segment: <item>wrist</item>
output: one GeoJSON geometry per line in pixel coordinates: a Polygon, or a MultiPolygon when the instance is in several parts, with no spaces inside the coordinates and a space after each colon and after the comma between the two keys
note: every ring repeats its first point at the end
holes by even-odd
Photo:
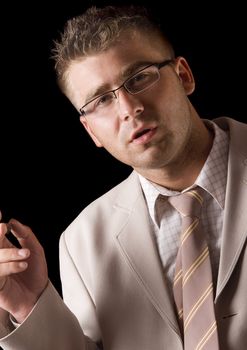
{"type": "Polygon", "coordinates": [[[28,316],[31,312],[35,306],[38,300],[38,299],[36,300],[32,300],[34,301],[29,300],[28,303],[23,304],[18,307],[18,310],[11,312],[11,315],[16,322],[20,324],[23,323],[28,316]]]}
{"type": "Polygon", "coordinates": [[[26,296],[25,301],[26,302],[20,303],[19,303],[18,307],[19,308],[14,311],[10,312],[10,313],[17,323],[21,324],[29,315],[30,314],[37,303],[40,297],[43,293],[46,288],[48,283],[47,283],[44,289],[38,295],[34,295],[30,293],[29,296],[26,296]]]}

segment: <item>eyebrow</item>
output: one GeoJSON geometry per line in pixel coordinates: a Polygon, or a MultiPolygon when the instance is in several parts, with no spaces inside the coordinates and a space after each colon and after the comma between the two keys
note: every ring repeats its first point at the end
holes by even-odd
{"type": "MultiPolygon", "coordinates": [[[[123,82],[143,68],[157,62],[149,61],[138,61],[128,66],[122,70],[117,77],[116,81],[121,81],[123,82]]],[[[83,104],[86,104],[95,98],[96,98],[107,92],[112,90],[112,87],[107,83],[101,85],[89,92],[86,96],[85,103],[83,104]]],[[[121,84],[122,83],[118,84],[121,85],[121,84]]]]}

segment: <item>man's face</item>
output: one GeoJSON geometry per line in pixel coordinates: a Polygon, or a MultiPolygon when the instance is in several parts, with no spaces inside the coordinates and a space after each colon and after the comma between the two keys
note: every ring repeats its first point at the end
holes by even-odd
{"type": "MultiPolygon", "coordinates": [[[[131,166],[141,174],[149,169],[162,168],[175,161],[180,156],[190,137],[192,118],[192,108],[186,96],[194,90],[194,81],[186,61],[180,57],[171,64],[160,69],[160,79],[148,89],[140,93],[131,96],[123,87],[116,92],[117,98],[114,102],[114,107],[108,115],[92,114],[81,117],[81,122],[98,147],[103,147],[116,158],[122,162],[131,166]]],[[[127,79],[137,71],[152,63],[158,63],[171,58],[168,50],[163,40],[154,36],[150,37],[137,33],[133,36],[123,35],[118,43],[103,53],[87,57],[72,63],[68,71],[67,80],[67,94],[72,103],[78,110],[88,101],[101,94],[118,87],[127,79]]]]}

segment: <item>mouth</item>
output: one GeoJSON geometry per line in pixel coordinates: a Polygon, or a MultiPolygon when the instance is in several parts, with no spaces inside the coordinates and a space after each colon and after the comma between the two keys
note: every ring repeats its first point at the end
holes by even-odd
{"type": "Polygon", "coordinates": [[[144,144],[150,141],[153,136],[155,133],[157,129],[156,127],[152,128],[144,128],[135,132],[131,138],[131,142],[137,144],[144,144]]]}

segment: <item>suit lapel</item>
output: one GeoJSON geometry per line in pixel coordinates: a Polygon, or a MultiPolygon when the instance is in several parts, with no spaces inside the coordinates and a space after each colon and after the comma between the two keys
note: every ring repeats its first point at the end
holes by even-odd
{"type": "Polygon", "coordinates": [[[218,280],[216,294],[216,299],[217,299],[226,285],[237,263],[244,246],[246,240],[247,230],[247,217],[246,213],[247,203],[247,171],[246,138],[246,128],[242,126],[238,128],[233,126],[230,121],[230,146],[229,151],[228,174],[226,193],[223,230],[222,237],[222,242],[218,280]]]}
{"type": "Polygon", "coordinates": [[[178,326],[173,308],[173,302],[171,302],[167,287],[165,285],[164,278],[160,261],[153,235],[150,229],[150,223],[147,209],[139,182],[138,176],[133,172],[129,179],[119,197],[121,201],[115,203],[115,207],[125,212],[125,217],[122,216],[122,228],[116,237],[120,249],[126,261],[135,277],[153,305],[163,318],[178,335],[179,333],[178,326]],[[129,212],[126,218],[126,211],[129,212]]]}

